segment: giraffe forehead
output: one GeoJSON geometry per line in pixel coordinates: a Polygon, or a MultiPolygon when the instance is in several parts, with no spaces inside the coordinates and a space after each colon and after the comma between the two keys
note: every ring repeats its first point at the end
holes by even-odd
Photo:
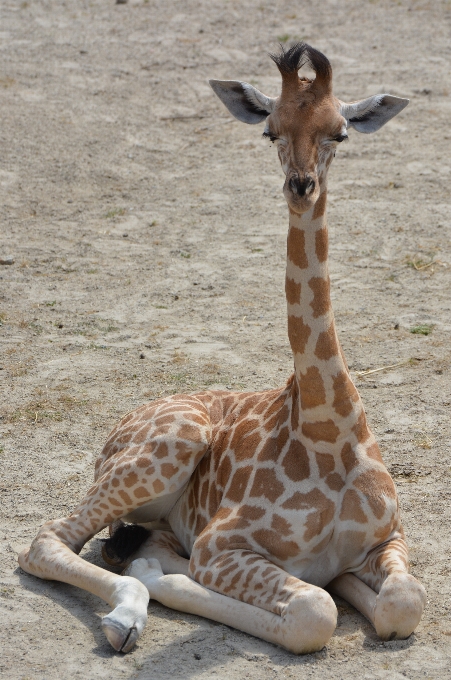
{"type": "Polygon", "coordinates": [[[339,102],[332,94],[319,98],[308,92],[299,91],[296,95],[281,96],[275,111],[268,117],[268,127],[275,133],[288,137],[292,140],[304,143],[309,139],[313,144],[319,135],[323,134],[330,135],[339,134],[346,122],[340,113],[339,102]]]}

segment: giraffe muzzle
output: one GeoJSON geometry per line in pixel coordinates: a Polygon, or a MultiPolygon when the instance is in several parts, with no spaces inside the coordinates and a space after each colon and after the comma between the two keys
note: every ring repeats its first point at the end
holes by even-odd
{"type": "Polygon", "coordinates": [[[291,177],[288,182],[289,189],[293,194],[303,198],[303,197],[308,196],[314,191],[315,187],[315,182],[311,176],[307,175],[302,179],[296,174],[291,177]]]}
{"type": "Polygon", "coordinates": [[[309,210],[318,198],[319,190],[319,184],[309,173],[302,176],[295,172],[287,176],[284,186],[283,192],[289,206],[293,211],[300,214],[309,210]]]}

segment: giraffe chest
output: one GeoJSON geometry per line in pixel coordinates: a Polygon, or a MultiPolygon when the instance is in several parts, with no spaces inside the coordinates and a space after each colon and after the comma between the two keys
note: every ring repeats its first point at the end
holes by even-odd
{"type": "Polygon", "coordinates": [[[317,585],[325,585],[342,571],[357,567],[371,548],[387,539],[399,526],[396,494],[388,474],[380,469],[380,464],[356,466],[350,475],[326,454],[304,451],[295,444],[279,459],[256,459],[231,460],[231,452],[226,450],[215,460],[213,453],[209,454],[198,467],[186,489],[170,515],[171,526],[190,555],[200,534],[211,533],[219,549],[248,549],[263,555],[295,576],[317,585]]]}

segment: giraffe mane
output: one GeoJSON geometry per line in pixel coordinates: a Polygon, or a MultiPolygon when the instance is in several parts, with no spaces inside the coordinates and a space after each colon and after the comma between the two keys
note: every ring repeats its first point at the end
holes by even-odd
{"type": "Polygon", "coordinates": [[[328,86],[331,82],[332,78],[332,68],[330,63],[326,56],[319,51],[304,42],[298,42],[286,51],[281,44],[279,54],[272,53],[268,56],[274,61],[283,77],[296,74],[298,70],[304,66],[308,66],[315,72],[316,76],[315,82],[328,86]]]}

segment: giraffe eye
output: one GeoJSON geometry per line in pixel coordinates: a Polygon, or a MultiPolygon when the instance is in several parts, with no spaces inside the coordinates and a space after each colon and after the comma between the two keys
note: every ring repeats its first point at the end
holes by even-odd
{"type": "Polygon", "coordinates": [[[271,142],[274,142],[279,138],[270,131],[267,131],[265,130],[262,135],[263,137],[268,138],[269,138],[271,142]]]}
{"type": "Polygon", "coordinates": [[[344,135],[340,135],[335,138],[334,137],[334,141],[338,142],[339,143],[344,141],[348,139],[348,135],[346,134],[342,134],[344,135]]]}

